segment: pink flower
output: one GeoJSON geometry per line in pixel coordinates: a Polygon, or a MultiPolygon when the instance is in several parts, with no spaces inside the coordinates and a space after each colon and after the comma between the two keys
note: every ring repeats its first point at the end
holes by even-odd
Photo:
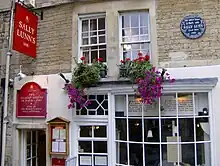
{"type": "Polygon", "coordinates": [[[98,58],[99,63],[100,62],[103,62],[103,58],[98,58]]]}
{"type": "Polygon", "coordinates": [[[119,61],[123,64],[126,62],[123,60],[119,61]]]}
{"type": "Polygon", "coordinates": [[[150,57],[149,55],[145,55],[145,60],[148,61],[149,61],[150,57]]]}
{"type": "Polygon", "coordinates": [[[140,51],[138,54],[139,57],[143,56],[143,55],[140,51]]]}
{"type": "Polygon", "coordinates": [[[80,59],[83,61],[84,59],[85,61],[85,57],[83,55],[80,59]]]}
{"type": "Polygon", "coordinates": [[[125,61],[130,61],[130,58],[126,58],[125,61]]]}

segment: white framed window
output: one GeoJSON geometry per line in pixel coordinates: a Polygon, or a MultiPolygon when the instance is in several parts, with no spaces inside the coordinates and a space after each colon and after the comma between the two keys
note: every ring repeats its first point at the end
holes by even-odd
{"type": "Polygon", "coordinates": [[[87,102],[91,103],[81,108],[79,104],[77,102],[76,107],[76,115],[83,115],[100,116],[107,116],[108,114],[108,95],[98,94],[100,95],[91,95],[85,96],[86,100],[86,104],[87,102]]]}
{"type": "Polygon", "coordinates": [[[168,165],[184,165],[207,166],[211,166],[211,142],[210,113],[208,92],[193,92],[185,93],[176,92],[174,93],[165,93],[159,100],[159,101],[152,105],[148,105],[140,104],[136,97],[128,94],[122,95],[115,95],[115,127],[116,159],[115,166],[124,165],[140,165],[144,166],[151,165],[159,166],[168,165]]]}
{"type": "Polygon", "coordinates": [[[100,165],[107,166],[108,164],[108,138],[107,125],[101,124],[96,124],[95,126],[94,122],[92,126],[91,124],[86,125],[84,121],[84,125],[79,125],[78,127],[79,131],[78,136],[78,165],[86,165],[93,166],[100,165]]]}
{"type": "Polygon", "coordinates": [[[121,60],[125,60],[125,58],[129,58],[132,60],[136,58],[137,58],[139,52],[143,52],[143,55],[149,55],[150,57],[150,34],[149,17],[149,13],[146,11],[136,11],[132,12],[128,12],[120,13],[119,30],[120,38],[121,56],[121,60]]]}
{"type": "Polygon", "coordinates": [[[103,62],[106,62],[107,58],[106,57],[106,19],[104,14],[96,14],[92,15],[87,15],[79,16],[79,53],[78,57],[84,56],[86,58],[86,62],[89,64],[94,63],[92,62],[97,61],[98,58],[102,58],[103,62]]]}
{"type": "Polygon", "coordinates": [[[38,131],[34,130],[30,130],[26,131],[26,166],[37,166],[38,164],[38,157],[37,155],[38,153],[37,149],[38,145],[38,131]]]}

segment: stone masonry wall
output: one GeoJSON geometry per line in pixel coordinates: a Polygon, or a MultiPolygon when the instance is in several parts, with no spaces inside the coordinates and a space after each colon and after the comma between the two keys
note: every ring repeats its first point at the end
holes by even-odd
{"type": "MultiPolygon", "coordinates": [[[[22,72],[30,76],[33,71],[35,75],[46,74],[52,74],[62,72],[71,72],[72,54],[72,5],[66,4],[52,7],[44,8],[43,11],[43,20],[39,19],[38,28],[38,37],[37,41],[38,45],[37,52],[37,57],[38,58],[34,59],[25,55],[22,55],[16,52],[13,52],[13,56],[11,57],[10,74],[10,78],[14,78],[19,71],[19,65],[22,65],[22,72]]],[[[5,55],[7,51],[8,41],[7,42],[9,23],[10,13],[7,11],[0,13],[0,78],[5,77],[5,55]]],[[[5,166],[12,166],[12,127],[13,95],[13,88],[9,92],[9,108],[8,113],[9,123],[7,127],[6,150],[6,161],[5,166]]],[[[0,97],[1,102],[2,97],[0,97]]]]}
{"type": "Polygon", "coordinates": [[[220,0],[183,0],[179,1],[175,0],[157,0],[156,3],[157,6],[156,10],[157,34],[158,51],[159,57],[158,56],[159,66],[166,67],[171,67],[194,66],[211,65],[220,64],[220,21],[219,17],[220,11],[220,0]],[[199,39],[194,40],[186,39],[183,35],[180,30],[180,23],[184,16],[192,14],[198,14],[205,20],[206,24],[206,31],[204,35],[199,39]]]}

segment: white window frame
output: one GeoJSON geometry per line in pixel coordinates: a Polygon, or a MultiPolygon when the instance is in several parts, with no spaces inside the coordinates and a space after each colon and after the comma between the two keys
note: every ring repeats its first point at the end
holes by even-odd
{"type": "MultiPolygon", "coordinates": [[[[149,51],[150,61],[152,56],[151,42],[151,38],[150,23],[150,15],[149,11],[146,10],[142,11],[134,10],[136,11],[120,12],[119,15],[119,44],[120,56],[120,60],[124,60],[123,57],[123,45],[128,44],[139,44],[148,43],[149,45],[149,51]],[[142,13],[140,12],[144,12],[148,13],[148,38],[150,39],[146,40],[139,41],[123,42],[122,39],[122,15],[125,13],[142,13]]],[[[139,21],[139,26],[140,24],[140,19],[139,21]]]]}
{"type": "MultiPolygon", "coordinates": [[[[164,94],[167,94],[176,93],[176,95],[179,93],[192,93],[194,95],[194,93],[202,93],[204,92],[208,94],[208,105],[209,113],[207,117],[209,118],[210,135],[210,139],[207,141],[192,141],[186,143],[189,144],[193,143],[195,148],[194,150],[195,156],[193,157],[198,158],[196,157],[197,155],[196,144],[199,143],[209,143],[210,145],[210,153],[211,151],[210,158],[211,156],[210,161],[212,166],[214,163],[214,156],[213,158],[214,151],[213,132],[214,127],[213,129],[212,115],[213,117],[212,112],[211,91],[199,91],[196,90],[192,91],[168,91],[164,94]]],[[[116,139],[116,135],[115,131],[116,127],[116,121],[115,121],[117,117],[115,115],[115,108],[113,107],[114,109],[111,111],[113,112],[112,115],[114,135],[114,145],[116,148],[116,143],[119,142],[131,142],[133,141],[128,141],[128,130],[127,133],[127,141],[117,141],[116,139]]],[[[162,153],[161,146],[165,144],[162,142],[161,141],[161,121],[159,121],[160,143],[159,141],[160,149],[160,159],[162,162],[162,153]]],[[[134,93],[129,93],[123,92],[125,93],[116,93],[112,95],[114,102],[112,103],[115,103],[115,96],[118,95],[131,95],[134,93]]],[[[116,155],[114,155],[113,158],[114,162],[111,164],[116,165],[122,165],[118,163],[116,161],[116,155]]],[[[164,119],[167,117],[162,117],[160,114],[160,110],[159,113],[159,117],[153,117],[152,119],[156,118],[160,119],[164,119]]],[[[197,118],[199,117],[194,114],[193,115],[193,123],[195,123],[195,118],[197,118]]],[[[177,129],[179,124],[178,122],[180,118],[181,119],[184,117],[178,118],[177,117],[179,116],[176,116],[177,120],[177,129]]],[[[123,118],[127,120],[128,116],[128,115],[123,118]]],[[[178,142],[177,145],[182,145],[181,144],[181,142],[178,142]]],[[[145,163],[144,156],[143,158],[143,164],[145,163]]],[[[193,107],[193,112],[195,112],[195,107],[193,107]]],[[[195,105],[194,98],[194,97],[193,98],[193,102],[195,105]]],[[[194,132],[195,134],[195,124],[194,126],[194,132]]],[[[177,132],[178,136],[179,134],[179,129],[177,132]]],[[[143,148],[143,155],[145,153],[143,148]]],[[[160,161],[160,166],[162,166],[162,164],[160,161]]],[[[126,103],[127,101],[128,100],[126,96],[126,103]]],[[[126,104],[126,110],[128,109],[126,104]]],[[[178,106],[177,108],[177,114],[178,112],[178,106]]],[[[142,113],[142,119],[143,117],[143,111],[142,113]]],[[[196,135],[194,134],[194,140],[196,135]]],[[[197,164],[197,162],[195,159],[195,163],[197,164]]],[[[179,154],[178,156],[178,161],[179,159],[179,154]]],[[[116,154],[116,151],[113,153],[116,154]]],[[[159,103],[159,107],[160,109],[160,105],[159,103]]],[[[129,151],[126,152],[129,153],[129,151]]],[[[129,162],[129,157],[128,160],[129,162]]],[[[179,146],[178,147],[179,150],[179,146]]]]}
{"type": "MultiPolygon", "coordinates": [[[[98,14],[79,15],[78,18],[78,56],[77,60],[79,64],[81,62],[80,58],[82,57],[82,48],[96,46],[100,46],[105,45],[106,47],[106,63],[107,61],[107,25],[106,14],[104,13],[96,13],[98,14]],[[105,43],[98,44],[94,44],[82,45],[82,22],[83,20],[94,19],[101,18],[104,17],[105,19],[105,43]]],[[[91,53],[89,56],[89,57],[91,61],[91,53]]],[[[89,32],[89,36],[90,37],[90,34],[89,32]]],[[[90,31],[91,30],[87,31],[90,32],[90,31]]],[[[89,38],[89,40],[91,39],[89,38]]],[[[90,25],[89,26],[90,28],[90,25]]]]}
{"type": "MultiPolygon", "coordinates": [[[[20,157],[21,161],[20,159],[20,164],[24,166],[27,166],[27,160],[32,160],[34,158],[36,158],[36,166],[39,166],[37,165],[38,161],[38,149],[37,149],[39,141],[38,140],[38,131],[36,130],[21,130],[21,152],[20,150],[21,154],[20,157]],[[31,146],[31,155],[28,159],[27,156],[27,132],[31,132],[31,143],[28,145],[31,146]],[[36,132],[36,143],[34,143],[36,147],[35,151],[36,150],[35,154],[36,152],[36,156],[32,156],[32,150],[33,142],[32,144],[33,131],[36,132]]],[[[31,166],[32,166],[32,161],[31,162],[31,166]]]]}
{"type": "Polygon", "coordinates": [[[88,122],[78,122],[76,126],[77,126],[77,149],[76,147],[77,153],[77,165],[79,165],[79,160],[78,156],[81,154],[90,155],[92,155],[92,166],[94,162],[94,155],[100,155],[107,156],[107,162],[109,166],[111,162],[109,158],[109,157],[111,154],[109,151],[110,144],[109,137],[109,129],[108,122],[92,122],[88,120],[86,121],[88,122]],[[90,153],[79,153],[79,141],[106,141],[107,143],[107,153],[94,153],[94,147],[92,143],[92,152],[90,153]],[[80,126],[105,126],[106,128],[106,137],[100,138],[98,138],[94,137],[94,132],[92,129],[92,137],[80,137],[80,126]]]}

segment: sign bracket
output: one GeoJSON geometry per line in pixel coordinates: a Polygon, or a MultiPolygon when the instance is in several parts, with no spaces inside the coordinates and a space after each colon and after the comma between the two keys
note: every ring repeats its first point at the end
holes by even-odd
{"type": "Polygon", "coordinates": [[[17,1],[20,3],[24,6],[30,11],[34,13],[35,15],[39,16],[42,21],[43,19],[43,13],[42,8],[40,12],[36,12],[34,9],[34,7],[30,7],[23,2],[25,1],[19,0],[17,1]]]}

